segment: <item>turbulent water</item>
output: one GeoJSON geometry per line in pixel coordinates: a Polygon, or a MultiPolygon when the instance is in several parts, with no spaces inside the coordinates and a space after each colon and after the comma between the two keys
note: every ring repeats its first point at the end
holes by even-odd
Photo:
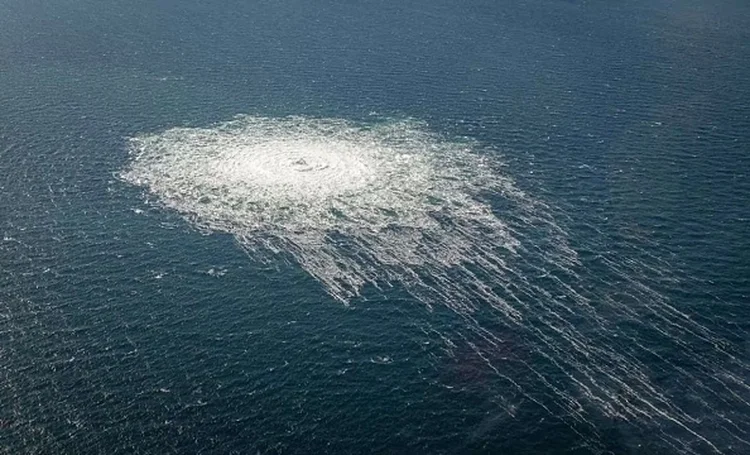
{"type": "Polygon", "coordinates": [[[177,128],[130,139],[131,162],[121,176],[127,182],[144,187],[158,204],[177,211],[202,230],[230,232],[254,260],[272,261],[274,257],[289,257],[324,286],[333,297],[348,305],[367,285],[386,293],[388,288],[401,287],[427,307],[446,306],[466,324],[455,333],[439,333],[449,351],[459,343],[468,345],[513,392],[553,413],[541,398],[549,395],[569,419],[596,429],[591,412],[652,429],[658,438],[681,452],[721,451],[704,431],[709,420],[721,430],[721,443],[750,447],[745,431],[750,427],[750,364],[726,349],[724,341],[645,283],[645,275],[656,275],[670,281],[669,270],[628,257],[602,257],[603,273],[618,281],[619,295],[608,288],[591,289],[592,272],[583,269],[564,229],[556,223],[553,209],[519,190],[505,173],[498,154],[473,141],[448,138],[430,132],[428,125],[412,120],[381,120],[368,123],[298,117],[276,119],[241,115],[232,121],[205,128],[177,128]],[[659,359],[661,374],[671,375],[691,397],[689,405],[653,382],[654,370],[644,362],[659,359]],[[527,354],[510,359],[502,354],[506,335],[523,338],[527,354]],[[669,361],[658,352],[668,345],[682,351],[686,365],[669,361]],[[716,413],[716,405],[731,403],[738,407],[728,413],[716,413]],[[693,379],[696,370],[710,376],[698,382],[693,379]],[[543,359],[551,368],[541,369],[532,359],[543,359]],[[507,362],[522,366],[508,371],[507,362]],[[632,336],[633,325],[640,336],[632,336]]]}
{"type": "Polygon", "coordinates": [[[130,144],[134,163],[122,177],[129,182],[146,187],[166,205],[187,215],[200,226],[230,232],[252,253],[285,251],[292,255],[303,268],[321,282],[333,296],[343,301],[359,294],[363,284],[386,285],[398,280],[417,294],[434,292],[449,304],[469,308],[471,294],[460,291],[445,275],[451,268],[461,269],[462,278],[472,278],[475,288],[511,315],[518,314],[464,265],[470,263],[503,268],[503,254],[499,250],[512,252],[517,242],[505,224],[479,196],[482,191],[497,191],[515,204],[531,209],[532,203],[505,178],[493,172],[494,165],[475,152],[472,142],[451,142],[439,138],[414,121],[359,125],[337,120],[243,118],[209,129],[173,129],[159,135],[135,137],[130,144]],[[420,278],[420,270],[430,273],[436,281],[431,284],[420,278]]]}
{"type": "Polygon", "coordinates": [[[750,2],[738,0],[634,0],[629,2],[449,0],[380,1],[110,0],[0,1],[0,454],[362,454],[750,454],[750,232],[750,2]]]}

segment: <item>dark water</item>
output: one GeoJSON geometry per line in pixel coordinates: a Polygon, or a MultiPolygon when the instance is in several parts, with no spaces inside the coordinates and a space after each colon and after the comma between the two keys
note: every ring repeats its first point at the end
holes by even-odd
{"type": "MultiPolygon", "coordinates": [[[[750,356],[750,64],[750,5],[742,1],[618,2],[537,1],[503,4],[491,1],[446,2],[324,1],[319,2],[0,0],[0,453],[750,453],[750,356]],[[226,234],[203,235],[175,213],[143,204],[143,192],[116,177],[128,160],[126,138],[178,126],[206,126],[239,114],[367,119],[372,112],[390,117],[424,119],[432,130],[450,137],[470,137],[501,153],[517,186],[548,205],[580,259],[574,293],[586,296],[613,328],[592,338],[644,366],[624,381],[632,386],[641,373],[660,401],[649,415],[619,417],[607,412],[606,402],[635,401],[630,389],[595,401],[555,366],[556,357],[541,357],[523,337],[486,324],[509,342],[498,348],[476,347],[477,340],[440,338],[442,333],[460,333],[464,320],[438,307],[430,312],[401,291],[368,289],[348,307],[332,299],[314,279],[283,257],[271,264],[254,261],[226,234]],[[521,385],[516,391],[499,373],[521,385]],[[526,377],[531,367],[542,376],[526,377]]],[[[531,270],[519,270],[519,277],[552,294],[560,285],[531,270]]],[[[594,332],[591,318],[566,318],[582,333],[594,332]]],[[[539,249],[550,240],[538,233],[539,249]]]]}

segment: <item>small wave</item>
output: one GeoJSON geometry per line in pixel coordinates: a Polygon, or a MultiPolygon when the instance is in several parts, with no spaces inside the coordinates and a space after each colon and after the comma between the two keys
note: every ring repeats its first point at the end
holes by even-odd
{"type": "Polygon", "coordinates": [[[203,230],[232,233],[251,257],[262,259],[275,253],[290,255],[335,298],[346,305],[368,285],[378,289],[397,284],[429,308],[446,307],[458,316],[461,328],[450,334],[439,333],[449,351],[463,341],[510,392],[556,416],[562,415],[574,431],[580,424],[598,431],[589,411],[648,429],[667,446],[689,454],[734,445],[749,447],[744,430],[750,429],[750,388],[747,362],[725,349],[726,343],[644,283],[646,274],[665,273],[650,265],[606,254],[600,258],[602,278],[594,280],[581,264],[565,230],[556,222],[550,207],[522,191],[501,170],[503,164],[473,141],[449,139],[429,131],[424,124],[413,120],[358,123],[337,119],[240,117],[208,128],[178,128],[130,139],[131,161],[120,177],[155,194],[162,205],[179,212],[203,230]],[[653,361],[695,398],[689,411],[678,404],[679,396],[650,379],[653,361]],[[742,412],[722,414],[708,433],[700,421],[713,413],[712,403],[731,404],[742,412]],[[690,370],[663,357],[655,346],[667,346],[682,353],[694,367],[690,370]],[[508,351],[503,332],[514,333],[524,344],[527,355],[508,351]],[[706,376],[697,380],[696,371],[706,376]]]}

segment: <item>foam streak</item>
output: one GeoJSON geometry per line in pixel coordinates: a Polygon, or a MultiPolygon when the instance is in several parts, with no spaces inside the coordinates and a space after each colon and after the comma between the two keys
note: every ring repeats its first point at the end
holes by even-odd
{"type": "MultiPolygon", "coordinates": [[[[478,145],[469,141],[449,140],[431,133],[420,122],[402,121],[367,124],[296,117],[281,119],[238,117],[233,121],[205,129],[178,128],[130,140],[132,159],[122,178],[155,194],[162,205],[181,213],[200,228],[232,233],[251,257],[264,258],[270,253],[289,255],[338,301],[348,304],[367,286],[403,288],[428,308],[448,307],[465,325],[452,334],[439,334],[450,353],[461,339],[508,389],[562,419],[578,434],[581,425],[597,434],[592,409],[611,419],[647,429],[666,446],[683,453],[730,452],[738,446],[750,450],[745,434],[750,434],[750,366],[721,339],[647,284],[649,276],[671,279],[665,263],[643,249],[630,259],[604,252],[598,257],[603,269],[596,274],[586,271],[550,207],[519,190],[501,171],[501,163],[482,155],[478,145]],[[523,341],[528,355],[513,359],[501,354],[506,332],[523,341]],[[668,376],[680,388],[677,392],[654,379],[668,376]],[[680,364],[664,355],[666,349],[676,352],[686,364],[680,364]],[[511,372],[501,362],[511,362],[524,372],[511,372]],[[502,214],[488,201],[502,201],[502,214]],[[684,390],[693,398],[677,400],[684,390]],[[727,409],[716,415],[715,405],[727,409]]],[[[600,446],[596,440],[583,442],[592,447],[600,446]]]]}

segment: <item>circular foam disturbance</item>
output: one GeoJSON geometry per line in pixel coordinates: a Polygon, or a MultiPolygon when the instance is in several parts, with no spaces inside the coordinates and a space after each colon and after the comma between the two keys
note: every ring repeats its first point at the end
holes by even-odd
{"type": "Polygon", "coordinates": [[[492,214],[490,207],[476,196],[489,189],[521,195],[508,180],[496,173],[488,159],[474,152],[472,142],[447,140],[427,131],[422,123],[411,121],[394,121],[365,125],[340,120],[294,117],[279,119],[243,116],[211,128],[177,128],[158,134],[135,137],[130,142],[133,159],[123,178],[156,194],[162,203],[189,216],[202,227],[234,233],[248,250],[258,247],[289,252],[314,276],[335,296],[344,300],[358,293],[362,283],[391,279],[388,273],[377,277],[376,264],[443,267],[470,259],[471,236],[491,237],[496,246],[512,249],[514,242],[501,220],[492,214]],[[359,248],[360,257],[344,254],[331,240],[333,234],[342,236],[359,248]],[[361,254],[369,256],[363,264],[361,254]]]}

